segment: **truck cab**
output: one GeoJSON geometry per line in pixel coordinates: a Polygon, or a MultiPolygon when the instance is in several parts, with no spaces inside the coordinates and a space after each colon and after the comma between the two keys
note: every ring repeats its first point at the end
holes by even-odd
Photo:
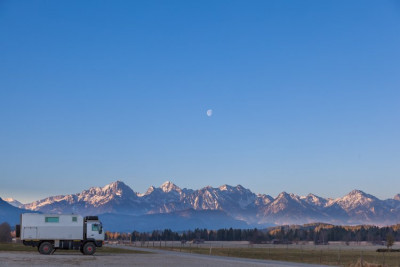
{"type": "Polygon", "coordinates": [[[95,242],[97,242],[96,246],[101,246],[102,242],[104,239],[104,235],[102,224],[98,219],[97,216],[88,216],[84,218],[84,228],[85,226],[84,233],[85,239],[89,241],[92,240],[95,242]]]}

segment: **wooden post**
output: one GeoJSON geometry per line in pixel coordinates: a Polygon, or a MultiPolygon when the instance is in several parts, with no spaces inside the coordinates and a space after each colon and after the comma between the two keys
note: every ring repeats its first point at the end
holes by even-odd
{"type": "Polygon", "coordinates": [[[360,260],[361,267],[363,267],[363,251],[361,251],[361,255],[360,260]]]}
{"type": "Polygon", "coordinates": [[[320,251],[320,264],[322,264],[322,248],[320,251]]]}

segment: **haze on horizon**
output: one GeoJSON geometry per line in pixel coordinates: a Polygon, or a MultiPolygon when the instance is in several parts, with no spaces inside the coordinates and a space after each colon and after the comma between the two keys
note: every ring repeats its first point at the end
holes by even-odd
{"type": "Polygon", "coordinates": [[[103,186],[116,180],[121,180],[138,192],[145,192],[149,185],[159,186],[168,179],[181,187],[198,189],[206,186],[235,185],[240,184],[256,193],[264,193],[275,196],[284,191],[302,195],[312,193],[325,197],[340,197],[357,188],[384,200],[400,193],[400,34],[400,5],[395,1],[206,1],[177,1],[116,2],[102,1],[1,1],[0,6],[0,141],[0,198],[10,197],[26,202],[53,195],[77,193],[92,186],[103,186]]]}

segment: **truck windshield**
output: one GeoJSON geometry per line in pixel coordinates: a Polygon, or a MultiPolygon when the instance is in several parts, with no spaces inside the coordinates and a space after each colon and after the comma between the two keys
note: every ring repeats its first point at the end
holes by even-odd
{"type": "Polygon", "coordinates": [[[92,231],[98,231],[101,235],[102,231],[102,225],[100,224],[92,224],[92,231]]]}
{"type": "Polygon", "coordinates": [[[97,224],[92,224],[92,231],[99,231],[99,225],[97,224]]]}

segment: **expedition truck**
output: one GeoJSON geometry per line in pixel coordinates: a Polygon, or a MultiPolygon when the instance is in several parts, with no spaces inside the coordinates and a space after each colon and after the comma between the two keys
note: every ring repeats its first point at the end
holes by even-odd
{"type": "Polygon", "coordinates": [[[53,254],[56,249],[79,249],[84,255],[92,255],[95,253],[96,247],[101,247],[104,240],[104,233],[102,227],[102,225],[97,216],[88,216],[84,217],[74,214],[47,214],[25,213],[21,215],[21,224],[16,226],[16,235],[20,238],[24,245],[36,247],[41,254],[53,254]]]}

